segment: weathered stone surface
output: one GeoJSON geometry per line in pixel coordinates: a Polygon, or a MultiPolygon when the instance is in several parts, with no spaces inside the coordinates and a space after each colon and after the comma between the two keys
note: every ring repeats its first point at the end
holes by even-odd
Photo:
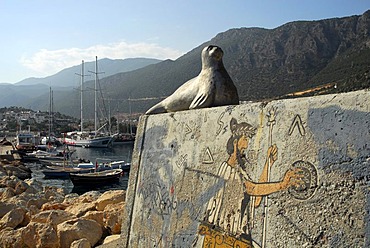
{"type": "Polygon", "coordinates": [[[4,165],[3,167],[6,171],[8,175],[12,175],[17,177],[22,180],[26,179],[31,178],[31,174],[32,174],[29,170],[25,170],[25,167],[16,167],[12,165],[4,165]]]}
{"type": "Polygon", "coordinates": [[[98,211],[102,211],[108,204],[112,204],[121,202],[125,201],[126,191],[124,190],[116,190],[114,191],[108,191],[103,193],[96,201],[96,208],[98,211]]]}
{"type": "Polygon", "coordinates": [[[95,221],[102,226],[104,226],[104,219],[103,221],[105,213],[102,211],[90,211],[88,212],[84,215],[83,214],[82,218],[87,219],[93,220],[95,221]]]}
{"type": "Polygon", "coordinates": [[[96,221],[83,219],[75,219],[73,220],[65,221],[57,226],[57,232],[61,248],[69,248],[73,241],[86,238],[93,247],[101,238],[103,233],[102,228],[96,221]]]}
{"type": "Polygon", "coordinates": [[[119,240],[121,237],[121,236],[117,234],[115,235],[111,235],[106,237],[103,242],[103,246],[105,243],[105,245],[112,242],[119,240]]]}
{"type": "Polygon", "coordinates": [[[31,221],[33,222],[42,223],[46,223],[54,227],[55,229],[57,226],[57,225],[68,220],[74,219],[76,216],[68,212],[61,210],[45,210],[47,211],[38,212],[40,213],[33,215],[31,221]]]}
{"type": "Polygon", "coordinates": [[[53,201],[51,202],[47,202],[42,205],[41,210],[64,210],[70,205],[66,205],[68,204],[53,201]]]}
{"type": "Polygon", "coordinates": [[[46,198],[42,197],[34,197],[32,198],[27,201],[27,205],[26,205],[28,208],[32,206],[32,205],[39,209],[41,209],[44,204],[48,202],[47,201],[46,198]]]}
{"type": "Polygon", "coordinates": [[[24,218],[26,211],[24,208],[15,208],[3,216],[0,221],[0,230],[4,229],[7,227],[15,228],[16,227],[20,224],[21,224],[24,218]]]}
{"type": "Polygon", "coordinates": [[[0,231],[0,247],[8,248],[9,247],[27,247],[24,243],[19,230],[14,230],[13,228],[9,227],[6,228],[0,231]]]}
{"type": "Polygon", "coordinates": [[[1,198],[2,200],[6,200],[11,198],[16,195],[15,190],[12,188],[9,187],[5,189],[2,193],[1,198]]]}
{"type": "Polygon", "coordinates": [[[86,238],[80,239],[79,240],[73,241],[70,247],[71,248],[91,248],[91,243],[90,245],[89,241],[86,238]]]}
{"type": "Polygon", "coordinates": [[[29,187],[29,185],[23,181],[20,181],[16,184],[15,189],[15,194],[19,195],[20,194],[27,190],[29,187]]]}
{"type": "Polygon", "coordinates": [[[16,208],[17,205],[12,203],[8,203],[3,201],[0,201],[0,218],[1,218],[6,214],[12,210],[16,208]]]}
{"type": "Polygon", "coordinates": [[[24,182],[28,184],[30,186],[36,190],[36,192],[40,192],[44,190],[43,189],[42,183],[33,178],[29,179],[25,179],[24,182]]]}
{"type": "Polygon", "coordinates": [[[127,191],[126,208],[128,217],[122,225],[122,247],[202,247],[210,243],[220,242],[220,246],[249,246],[252,241],[264,247],[370,247],[369,183],[370,173],[369,147],[370,133],[370,90],[363,90],[349,93],[221,107],[141,117],[138,129],[127,191]]]}
{"type": "Polygon", "coordinates": [[[23,242],[28,246],[26,247],[45,248],[51,248],[58,247],[59,244],[57,234],[55,229],[47,223],[41,223],[31,222],[25,227],[21,229],[20,230],[21,237],[23,242]]]}
{"type": "Polygon", "coordinates": [[[68,212],[69,212],[77,216],[77,217],[81,217],[82,216],[89,211],[93,211],[96,210],[94,201],[89,203],[79,203],[71,205],[64,210],[68,212]]]}
{"type": "Polygon", "coordinates": [[[104,212],[104,225],[110,232],[110,234],[120,234],[121,232],[122,218],[122,213],[125,205],[124,201],[119,203],[113,204],[109,204],[105,207],[104,212]]]}

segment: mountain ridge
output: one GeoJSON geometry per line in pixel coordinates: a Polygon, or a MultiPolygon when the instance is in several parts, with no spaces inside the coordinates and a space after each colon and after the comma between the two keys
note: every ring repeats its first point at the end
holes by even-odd
{"type": "MultiPolygon", "coordinates": [[[[224,52],[224,64],[239,91],[240,101],[260,101],[284,97],[298,91],[303,91],[329,84],[337,87],[326,88],[325,93],[336,93],[366,88],[370,88],[370,22],[370,10],[361,15],[312,21],[296,21],[287,23],[273,29],[257,28],[233,28],[218,34],[212,39],[201,44],[174,61],[166,60],[132,71],[118,73],[101,79],[100,84],[111,109],[112,113],[133,111],[143,113],[150,107],[173,92],[183,83],[199,74],[201,67],[201,59],[200,54],[203,47],[211,44],[220,46],[224,52]]],[[[55,110],[78,117],[79,113],[79,98],[77,90],[56,90],[54,97],[55,110]]],[[[25,106],[40,109],[48,106],[44,95],[27,102],[25,106]]],[[[93,92],[88,90],[85,94],[86,117],[92,116],[93,92]]],[[[86,81],[86,88],[92,88],[93,81],[86,81]]]]}

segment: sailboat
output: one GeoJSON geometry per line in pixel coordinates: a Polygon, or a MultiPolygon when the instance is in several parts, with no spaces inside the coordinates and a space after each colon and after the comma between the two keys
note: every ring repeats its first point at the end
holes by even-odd
{"type": "Polygon", "coordinates": [[[103,128],[107,125],[107,123],[98,129],[97,127],[98,123],[97,116],[97,90],[98,74],[97,59],[96,55],[95,68],[95,72],[93,72],[95,75],[95,106],[94,131],[84,131],[83,128],[83,94],[84,72],[84,61],[82,61],[81,75],[81,124],[80,122],[81,130],[79,131],[75,131],[66,133],[63,139],[63,142],[68,145],[74,146],[98,148],[103,148],[111,146],[116,136],[109,133],[102,132],[103,128]]]}

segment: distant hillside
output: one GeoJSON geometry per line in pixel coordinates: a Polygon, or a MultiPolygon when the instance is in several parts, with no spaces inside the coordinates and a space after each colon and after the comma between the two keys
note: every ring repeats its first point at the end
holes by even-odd
{"type": "MultiPolygon", "coordinates": [[[[182,84],[199,73],[201,66],[200,52],[207,44],[214,44],[220,46],[224,51],[224,64],[238,89],[241,100],[254,101],[293,96],[291,93],[299,91],[314,94],[321,94],[316,91],[308,91],[312,88],[320,89],[322,85],[332,85],[337,87],[325,87],[325,93],[340,92],[369,88],[370,80],[370,11],[366,11],[363,15],[314,21],[301,21],[291,22],[274,29],[250,28],[240,28],[232,29],[217,35],[212,39],[197,47],[175,61],[168,60],[130,72],[120,73],[104,78],[100,82],[105,97],[110,99],[109,104],[106,100],[106,108],[110,107],[111,113],[122,112],[129,112],[129,98],[133,112],[144,112],[151,106],[170,94],[182,84]]],[[[79,100],[78,91],[55,92],[54,101],[55,110],[78,117],[79,111],[79,100]]],[[[92,91],[85,91],[85,98],[86,114],[92,116],[92,110],[93,102],[92,91]]],[[[48,104],[42,104],[42,96],[38,101],[31,101],[26,104],[36,110],[48,104]]],[[[87,83],[86,88],[92,88],[93,80],[87,83]]]]}
{"type": "MultiPolygon", "coordinates": [[[[80,85],[80,78],[77,74],[81,73],[81,65],[77,65],[63,70],[54,75],[43,78],[29,78],[21,81],[15,84],[0,84],[0,107],[11,106],[22,106],[28,108],[34,107],[37,110],[45,110],[45,107],[48,106],[49,92],[49,87],[58,92],[63,92],[68,91],[68,94],[80,85]]],[[[98,60],[98,71],[101,72],[98,77],[103,78],[118,73],[132,71],[153,64],[160,62],[162,60],[143,58],[132,58],[128,59],[119,59],[115,60],[109,59],[104,59],[98,60]]],[[[85,71],[85,75],[93,75],[91,76],[86,76],[85,80],[91,80],[94,76],[94,75],[88,71],[95,71],[95,62],[84,62],[85,71]]]]}
{"type": "MultiPolygon", "coordinates": [[[[98,59],[98,71],[102,73],[98,77],[102,78],[119,73],[131,71],[144,67],[148,65],[157,63],[162,60],[143,58],[115,59],[116,60],[105,58],[103,59],[98,59]]],[[[77,87],[80,77],[76,73],[81,73],[81,65],[77,65],[72,67],[65,69],[53,75],[43,78],[31,78],[25,79],[15,84],[18,85],[27,85],[44,84],[53,87],[77,87]]],[[[84,67],[85,74],[93,74],[88,71],[95,72],[95,61],[91,62],[86,62],[85,60],[84,67]]]]}

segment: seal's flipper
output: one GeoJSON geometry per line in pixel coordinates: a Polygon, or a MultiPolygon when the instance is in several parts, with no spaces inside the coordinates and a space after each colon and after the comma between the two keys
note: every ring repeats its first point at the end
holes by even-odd
{"type": "Polygon", "coordinates": [[[194,109],[201,108],[209,106],[212,101],[210,95],[205,93],[199,92],[196,96],[192,102],[189,107],[189,109],[194,109]]]}
{"type": "Polygon", "coordinates": [[[148,115],[153,114],[166,113],[167,111],[163,106],[162,102],[161,102],[157,104],[148,110],[145,114],[148,115]]]}

